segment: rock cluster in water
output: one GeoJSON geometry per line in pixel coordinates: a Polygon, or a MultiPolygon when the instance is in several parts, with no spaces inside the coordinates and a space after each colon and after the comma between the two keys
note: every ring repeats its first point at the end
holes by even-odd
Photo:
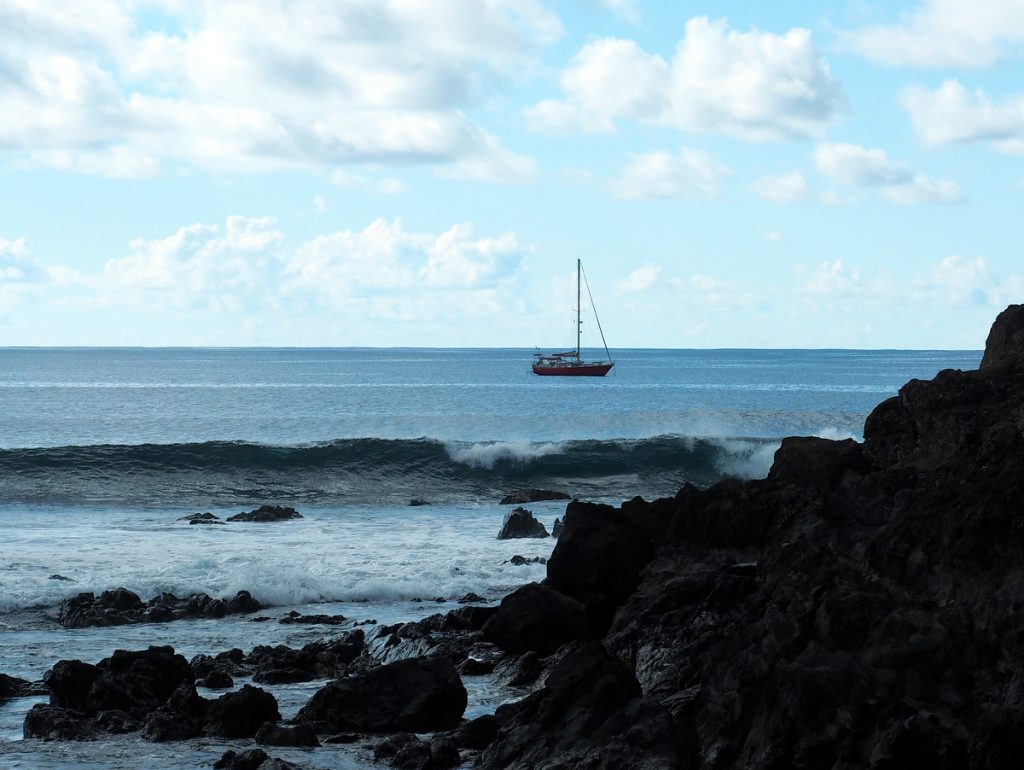
{"type": "Polygon", "coordinates": [[[172,593],[164,593],[144,603],[136,593],[124,588],[104,591],[97,597],[93,592],[84,592],[61,603],[58,615],[59,624],[67,628],[77,628],[93,626],[113,626],[140,623],[168,622],[177,619],[198,617],[219,618],[229,614],[248,613],[258,610],[262,606],[246,591],[239,591],[233,598],[215,599],[204,593],[194,594],[180,599],[172,593]]]}
{"type": "Polygon", "coordinates": [[[263,505],[258,508],[231,516],[227,517],[226,521],[231,522],[257,522],[261,523],[272,522],[303,518],[294,508],[286,506],[263,505]]]}

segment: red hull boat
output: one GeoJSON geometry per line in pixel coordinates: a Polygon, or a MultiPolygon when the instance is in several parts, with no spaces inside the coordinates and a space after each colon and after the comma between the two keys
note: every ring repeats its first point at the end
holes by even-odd
{"type": "MultiPolygon", "coordinates": [[[[577,259],[577,314],[576,318],[577,344],[575,350],[558,353],[546,354],[536,353],[532,369],[535,374],[543,376],[580,376],[599,377],[604,376],[613,368],[614,363],[611,359],[595,309],[594,310],[595,317],[608,360],[598,361],[586,361],[582,359],[580,346],[582,321],[580,316],[582,283],[586,280],[582,273],[581,260],[577,259]]],[[[593,300],[591,295],[591,307],[593,307],[593,300]]],[[[590,292],[588,283],[588,297],[590,292]]]]}
{"type": "Polygon", "coordinates": [[[563,359],[554,360],[549,357],[543,357],[533,364],[532,369],[535,374],[543,376],[605,376],[613,367],[615,363],[607,362],[585,362],[567,361],[563,359]]]}

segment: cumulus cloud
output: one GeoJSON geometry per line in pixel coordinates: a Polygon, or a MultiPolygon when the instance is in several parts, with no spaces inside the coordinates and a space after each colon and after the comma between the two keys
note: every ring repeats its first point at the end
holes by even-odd
{"type": "Polygon", "coordinates": [[[799,170],[783,175],[761,177],[750,184],[750,188],[763,199],[771,202],[784,205],[806,200],[811,194],[810,188],[803,174],[799,170]]]}
{"type": "Polygon", "coordinates": [[[662,266],[650,264],[646,264],[631,272],[625,281],[621,283],[619,288],[623,291],[628,292],[643,292],[648,290],[657,283],[662,271],[662,266]]]}
{"type": "Polygon", "coordinates": [[[634,155],[617,177],[610,182],[609,189],[616,197],[627,199],[673,198],[680,197],[703,198],[714,196],[718,191],[720,183],[729,176],[729,170],[706,152],[684,147],[675,155],[662,151],[634,155]]]}
{"type": "Polygon", "coordinates": [[[957,67],[972,68],[989,67],[1008,57],[1020,54],[1024,36],[1024,4],[1002,0],[924,0],[894,24],[869,26],[846,34],[846,41],[851,48],[874,62],[890,66],[907,66],[927,68],[957,67]]]}
{"type": "Polygon", "coordinates": [[[99,1],[62,3],[58,12],[46,4],[16,2],[0,7],[0,25],[11,33],[0,39],[0,147],[20,151],[35,162],[89,172],[136,176],[154,173],[158,163],[179,163],[239,172],[291,168],[316,170],[355,163],[422,164],[455,168],[458,175],[492,180],[521,179],[531,174],[531,161],[506,148],[462,111],[490,95],[498,84],[530,68],[535,50],[561,33],[559,20],[536,0],[448,1],[424,4],[395,0],[346,0],[325,5],[316,1],[248,3],[237,0],[210,0],[193,5],[166,4],[164,10],[177,21],[166,30],[144,31],[138,5],[99,1]]]}
{"type": "Polygon", "coordinates": [[[30,283],[41,280],[44,276],[44,271],[37,261],[30,256],[27,241],[22,238],[10,241],[0,237],[0,284],[30,283]]]}
{"type": "Polygon", "coordinates": [[[107,302],[116,301],[135,304],[207,308],[237,308],[244,298],[273,281],[271,266],[284,237],[275,227],[272,218],[228,217],[224,227],[197,224],[181,228],[171,236],[152,240],[139,239],[130,243],[130,255],[107,260],[102,276],[92,281],[98,292],[107,302]]]}
{"type": "Polygon", "coordinates": [[[831,181],[853,188],[878,190],[886,199],[905,204],[932,203],[955,203],[964,200],[957,184],[947,180],[932,180],[917,172],[904,162],[890,158],[886,152],[880,149],[845,143],[825,143],[817,146],[814,152],[814,161],[819,173],[831,181]]]}
{"type": "Polygon", "coordinates": [[[526,111],[527,122],[535,131],[605,133],[615,131],[617,122],[625,119],[696,132],[720,132],[755,141],[818,137],[838,117],[845,104],[841,86],[831,75],[827,64],[811,43],[809,30],[796,28],[780,35],[758,31],[740,32],[729,28],[725,21],[699,17],[690,20],[670,62],[644,51],[632,40],[605,38],[589,43],[579,51],[561,77],[562,98],[541,101],[526,111]]]}
{"type": "Polygon", "coordinates": [[[968,91],[958,80],[949,80],[933,91],[920,87],[912,87],[905,90],[902,96],[902,105],[909,114],[916,133],[926,144],[937,145],[961,142],[991,142],[995,148],[1003,152],[1024,153],[1024,93],[1013,95],[995,104],[981,91],[968,91]]]}
{"type": "Polygon", "coordinates": [[[425,285],[437,290],[463,290],[489,287],[518,270],[521,257],[528,251],[511,232],[492,238],[474,239],[473,228],[467,224],[455,225],[438,235],[407,232],[400,220],[377,219],[361,231],[346,230],[315,238],[300,247],[283,267],[289,291],[303,291],[332,296],[348,296],[360,294],[417,290],[425,285]]]}

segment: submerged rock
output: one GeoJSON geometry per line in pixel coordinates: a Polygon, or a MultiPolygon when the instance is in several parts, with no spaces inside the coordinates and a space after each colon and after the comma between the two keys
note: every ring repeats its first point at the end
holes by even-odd
{"type": "Polygon", "coordinates": [[[295,509],[287,506],[262,505],[258,508],[231,516],[226,518],[228,522],[272,522],[303,518],[295,509]]]}
{"type": "Polygon", "coordinates": [[[502,527],[496,538],[501,539],[528,538],[541,538],[548,537],[547,531],[543,524],[533,517],[532,511],[519,507],[505,515],[502,527]]]}
{"type": "Polygon", "coordinates": [[[188,521],[190,525],[203,524],[225,524],[218,517],[208,512],[193,514],[179,518],[178,521],[188,521]]]}
{"type": "Polygon", "coordinates": [[[522,566],[532,564],[547,564],[547,559],[543,557],[535,557],[529,558],[516,554],[507,562],[515,566],[522,566]]]}
{"type": "Polygon", "coordinates": [[[532,489],[517,489],[504,496],[500,501],[501,505],[509,504],[520,505],[520,504],[552,500],[570,500],[571,496],[563,492],[531,488],[532,489]]]}

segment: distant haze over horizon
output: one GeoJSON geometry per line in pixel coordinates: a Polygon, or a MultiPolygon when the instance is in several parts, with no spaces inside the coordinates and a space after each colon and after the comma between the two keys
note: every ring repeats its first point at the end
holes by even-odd
{"type": "MultiPolygon", "coordinates": [[[[442,4],[381,0],[271,2],[135,0],[0,1],[0,346],[514,348],[575,346],[576,259],[581,257],[610,349],[734,349],[981,350],[993,319],[1008,304],[1024,301],[1021,219],[1024,196],[1024,4],[997,0],[664,3],[651,0],[450,0],[442,4]]],[[[583,346],[597,350],[601,342],[584,288],[583,346]]]]}

